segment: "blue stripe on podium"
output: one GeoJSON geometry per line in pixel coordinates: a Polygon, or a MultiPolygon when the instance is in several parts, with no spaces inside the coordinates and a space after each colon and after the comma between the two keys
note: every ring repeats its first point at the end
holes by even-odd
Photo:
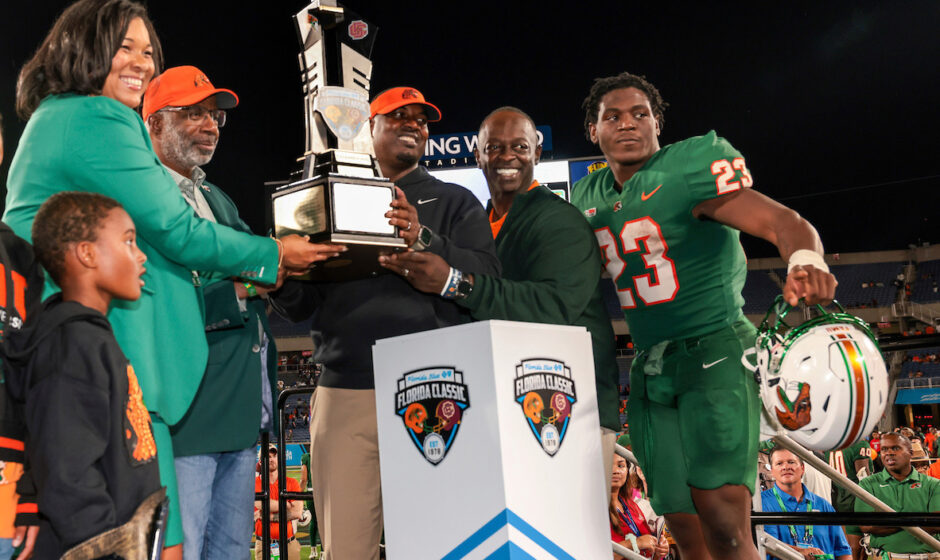
{"type": "Polygon", "coordinates": [[[489,556],[487,556],[485,560],[536,560],[534,557],[523,550],[513,542],[509,541],[489,556]]]}
{"type": "MultiPolygon", "coordinates": [[[[507,525],[511,525],[545,551],[558,560],[575,560],[573,557],[515,513],[507,508],[500,512],[441,559],[444,560],[458,560],[465,557],[498,531],[507,525]]],[[[532,557],[509,539],[505,544],[498,549],[487,559],[526,560],[532,557]]]]}

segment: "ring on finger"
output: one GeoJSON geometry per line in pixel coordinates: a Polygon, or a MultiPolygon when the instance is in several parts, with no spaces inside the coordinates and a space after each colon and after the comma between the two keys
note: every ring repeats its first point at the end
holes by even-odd
{"type": "Polygon", "coordinates": [[[409,221],[408,224],[407,228],[404,230],[410,232],[412,229],[412,225],[413,225],[411,221],[409,221]]]}
{"type": "Polygon", "coordinates": [[[408,277],[410,273],[410,270],[406,268],[404,269],[403,270],[403,276],[408,277]]]}

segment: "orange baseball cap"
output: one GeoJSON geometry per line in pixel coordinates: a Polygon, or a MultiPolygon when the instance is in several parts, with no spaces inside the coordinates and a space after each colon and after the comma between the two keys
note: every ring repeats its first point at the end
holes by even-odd
{"type": "Polygon", "coordinates": [[[407,105],[416,104],[422,105],[425,107],[429,122],[437,122],[441,120],[441,112],[436,106],[427,102],[423,94],[415,88],[407,87],[396,87],[383,92],[374,99],[370,105],[370,118],[374,118],[378,114],[385,115],[399,108],[407,105]]]}
{"type": "Polygon", "coordinates": [[[215,88],[202,71],[193,66],[180,66],[168,69],[156,78],[151,81],[145,93],[142,111],[143,120],[146,121],[150,115],[163,108],[170,106],[183,107],[197,104],[213,95],[217,95],[217,104],[220,109],[230,109],[236,107],[238,103],[238,96],[232,91],[227,89],[215,88]]]}

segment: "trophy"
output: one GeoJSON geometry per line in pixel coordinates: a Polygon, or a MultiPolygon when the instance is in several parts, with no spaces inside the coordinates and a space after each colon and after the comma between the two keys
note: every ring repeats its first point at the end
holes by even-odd
{"type": "Polygon", "coordinates": [[[372,65],[370,55],[378,28],[331,0],[315,0],[294,16],[301,44],[299,59],[303,83],[306,135],[304,156],[298,160],[303,166],[299,180],[278,187],[270,194],[275,235],[279,237],[293,233],[310,236],[311,241],[340,243],[348,246],[348,251],[311,269],[309,279],[317,281],[351,280],[376,275],[384,270],[378,264],[378,253],[405,250],[406,244],[384,215],[395,198],[395,186],[380,174],[373,150],[369,119],[369,89],[372,65]]]}

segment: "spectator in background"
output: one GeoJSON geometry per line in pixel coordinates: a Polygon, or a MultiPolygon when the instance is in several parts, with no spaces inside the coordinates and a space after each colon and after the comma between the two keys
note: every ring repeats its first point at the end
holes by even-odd
{"type": "MultiPolygon", "coordinates": [[[[631,496],[633,489],[629,483],[629,471],[626,460],[619,455],[614,454],[611,484],[610,519],[611,540],[637,552],[647,558],[655,560],[663,558],[669,552],[669,546],[664,536],[657,536],[637,502],[631,496]]],[[[621,556],[614,554],[615,560],[622,560],[621,556]]]]}
{"type": "MultiPolygon", "coordinates": [[[[270,535],[273,543],[279,539],[279,526],[278,519],[280,514],[279,510],[278,475],[278,454],[276,445],[270,443],[268,451],[269,486],[270,520],[270,535]]],[[[300,545],[294,535],[291,521],[301,518],[303,509],[303,501],[290,500],[286,502],[287,530],[288,543],[287,550],[287,560],[300,560],[300,545]]],[[[256,500],[254,513],[255,523],[255,559],[260,560],[262,556],[262,535],[261,502],[256,500]]],[[[292,477],[287,477],[285,486],[287,492],[301,492],[300,483],[292,477]]],[[[255,477],[255,492],[261,492],[262,478],[260,471],[255,477]]],[[[282,551],[281,558],[285,557],[282,551]]]]}
{"type": "MultiPolygon", "coordinates": [[[[902,434],[888,433],[881,438],[881,455],[886,470],[861,480],[860,486],[898,512],[933,512],[940,511],[940,481],[917,472],[911,467],[912,450],[910,440],[902,434]]],[[[870,544],[879,558],[883,551],[892,554],[919,554],[932,552],[932,548],[922,542],[899,527],[861,526],[862,531],[871,535],[870,544]]],[[[874,512],[873,507],[861,500],[856,500],[854,510],[861,512],[874,512]]],[[[937,538],[940,527],[922,527],[937,538]]]]}
{"type": "MultiPolygon", "coordinates": [[[[824,499],[810,492],[802,482],[804,471],[804,461],[788,450],[780,448],[776,448],[771,451],[770,458],[771,470],[775,480],[775,485],[761,494],[762,510],[766,512],[835,512],[831,505],[824,499]]],[[[827,557],[837,560],[852,560],[851,549],[841,528],[837,526],[767,525],[763,527],[767,533],[788,545],[809,560],[815,560],[818,555],[832,555],[827,557]]]]}
{"type": "MultiPolygon", "coordinates": [[[[825,459],[831,467],[857,484],[873,472],[873,466],[871,460],[872,451],[869,444],[866,440],[862,440],[844,449],[825,453],[825,459]]],[[[855,508],[855,496],[837,484],[832,484],[831,503],[835,510],[841,512],[852,512],[855,508]]],[[[844,527],[846,535],[854,556],[860,557],[862,533],[858,526],[848,525],[844,527]]]]}

